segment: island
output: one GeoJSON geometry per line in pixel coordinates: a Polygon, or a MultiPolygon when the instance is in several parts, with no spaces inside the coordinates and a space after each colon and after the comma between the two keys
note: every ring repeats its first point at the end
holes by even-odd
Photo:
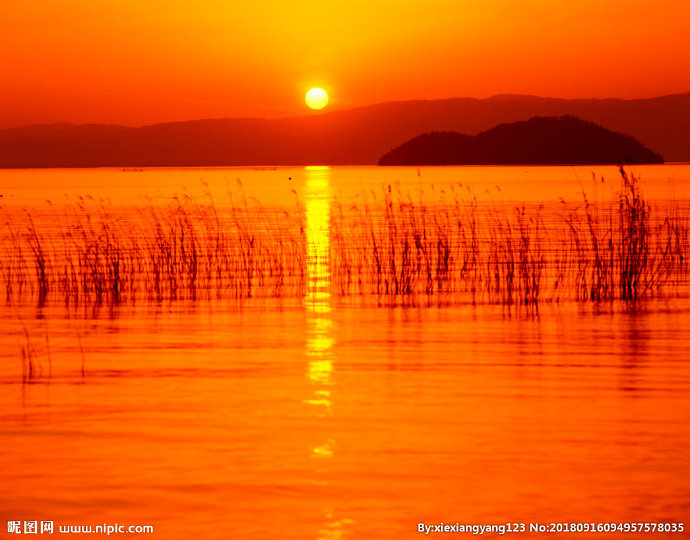
{"type": "Polygon", "coordinates": [[[633,137],[611,131],[594,123],[571,116],[549,117],[537,116],[525,121],[501,124],[475,135],[470,135],[449,131],[424,133],[394,148],[380,158],[378,164],[383,166],[434,165],[564,165],[664,163],[663,157],[649,149],[633,137]]]}

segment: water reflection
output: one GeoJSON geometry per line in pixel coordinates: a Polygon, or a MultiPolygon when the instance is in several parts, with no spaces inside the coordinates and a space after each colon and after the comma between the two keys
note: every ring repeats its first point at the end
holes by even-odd
{"type": "MultiPolygon", "coordinates": [[[[304,305],[306,313],[306,352],[308,359],[307,376],[313,386],[313,393],[304,403],[315,407],[320,418],[330,417],[332,413],[332,398],[331,391],[333,367],[333,321],[331,317],[330,270],[330,168],[326,166],[314,166],[305,168],[306,176],[304,196],[307,242],[307,283],[304,305]]],[[[335,539],[342,538],[344,524],[350,524],[351,520],[333,520],[332,509],[326,509],[325,514],[328,523],[318,531],[317,540],[335,539]]],[[[334,457],[336,440],[330,439],[312,448],[312,457],[320,461],[317,471],[322,474],[329,473],[325,463],[334,457]]]]}
{"type": "Polygon", "coordinates": [[[330,167],[305,167],[306,177],[304,196],[307,242],[307,286],[304,304],[307,315],[307,339],[306,348],[309,359],[308,376],[311,381],[319,385],[319,389],[315,390],[316,402],[330,408],[330,391],[326,387],[330,385],[333,366],[331,357],[333,342],[332,332],[333,322],[330,316],[331,309],[330,284],[330,227],[330,167]]]}

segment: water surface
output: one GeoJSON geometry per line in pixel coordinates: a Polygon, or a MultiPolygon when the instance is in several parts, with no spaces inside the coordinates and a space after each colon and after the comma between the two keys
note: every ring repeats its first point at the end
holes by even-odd
{"type": "MultiPolygon", "coordinates": [[[[303,539],[416,538],[417,523],[596,522],[683,521],[690,512],[690,433],[689,300],[684,293],[633,303],[582,304],[570,302],[543,305],[539,310],[468,303],[382,307],[368,300],[333,296],[329,268],[329,213],[335,198],[352,200],[388,181],[429,191],[477,176],[471,191],[486,197],[549,202],[563,195],[575,200],[593,180],[585,168],[539,168],[526,170],[527,181],[513,180],[518,168],[384,169],[337,168],[309,169],[178,171],[2,171],[5,205],[40,207],[57,194],[107,196],[118,204],[173,196],[185,186],[203,198],[205,178],[216,198],[239,177],[247,196],[278,205],[293,205],[296,190],[308,225],[304,297],[147,302],[109,306],[22,302],[0,305],[0,468],[0,523],[9,520],[53,520],[57,524],[153,524],[159,538],[288,538],[303,539]],[[35,377],[22,379],[21,349],[31,347],[37,361],[35,377]],[[550,174],[558,181],[538,193],[532,185],[550,174]],[[41,178],[42,185],[28,190],[28,178],[41,178]]],[[[689,166],[640,167],[647,192],[661,199],[687,196],[689,166]]]]}

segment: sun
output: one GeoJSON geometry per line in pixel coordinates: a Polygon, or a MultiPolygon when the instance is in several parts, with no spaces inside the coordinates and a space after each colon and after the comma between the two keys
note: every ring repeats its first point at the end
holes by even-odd
{"type": "Polygon", "coordinates": [[[327,105],[328,101],[328,95],[323,89],[319,88],[311,88],[307,93],[305,99],[306,103],[310,108],[315,109],[322,109],[327,105]]]}

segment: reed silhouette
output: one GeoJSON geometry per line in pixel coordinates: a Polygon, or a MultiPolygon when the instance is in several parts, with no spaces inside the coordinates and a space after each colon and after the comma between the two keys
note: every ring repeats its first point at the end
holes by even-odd
{"type": "MultiPolygon", "coordinates": [[[[359,296],[372,297],[382,304],[424,299],[436,301],[526,305],[567,301],[591,302],[630,301],[668,293],[687,282],[689,211],[687,204],[672,200],[652,205],[644,198],[638,179],[621,169],[621,187],[613,201],[594,204],[584,193],[581,204],[563,203],[558,207],[531,205],[480,204],[469,189],[458,186],[431,196],[414,198],[394,185],[361,197],[355,205],[331,205],[329,255],[331,291],[340,298],[359,296]]],[[[39,303],[58,300],[68,305],[95,304],[117,305],[137,301],[195,300],[202,298],[297,298],[305,295],[308,270],[306,219],[299,199],[293,211],[248,202],[241,191],[230,195],[230,204],[218,207],[209,192],[202,202],[185,196],[165,205],[149,202],[142,208],[124,211],[86,197],[48,214],[11,215],[8,209],[0,240],[0,274],[8,302],[33,298],[39,303]]]]}
{"type": "Polygon", "coordinates": [[[270,211],[257,205],[252,206],[244,199],[227,210],[219,211],[212,200],[198,202],[189,197],[175,198],[169,205],[159,206],[150,201],[144,208],[123,212],[86,197],[68,205],[57,215],[43,215],[41,224],[28,212],[22,220],[6,214],[0,268],[8,300],[31,296],[43,303],[50,298],[59,298],[67,304],[93,303],[114,305],[139,299],[154,300],[195,299],[198,295],[243,298],[258,294],[283,295],[290,288],[302,290],[304,249],[302,218],[281,210],[270,211]]]}
{"type": "Polygon", "coordinates": [[[332,220],[333,280],[339,295],[362,294],[382,296],[439,295],[448,300],[509,304],[536,304],[541,302],[634,300],[659,294],[684,282],[687,276],[688,210],[673,200],[652,209],[643,197],[637,179],[621,169],[622,186],[613,203],[592,204],[583,193],[583,204],[575,206],[564,203],[560,212],[540,206],[511,208],[499,205],[481,206],[471,194],[453,189],[431,204],[415,200],[388,186],[381,195],[345,211],[339,207],[332,220]]]}

